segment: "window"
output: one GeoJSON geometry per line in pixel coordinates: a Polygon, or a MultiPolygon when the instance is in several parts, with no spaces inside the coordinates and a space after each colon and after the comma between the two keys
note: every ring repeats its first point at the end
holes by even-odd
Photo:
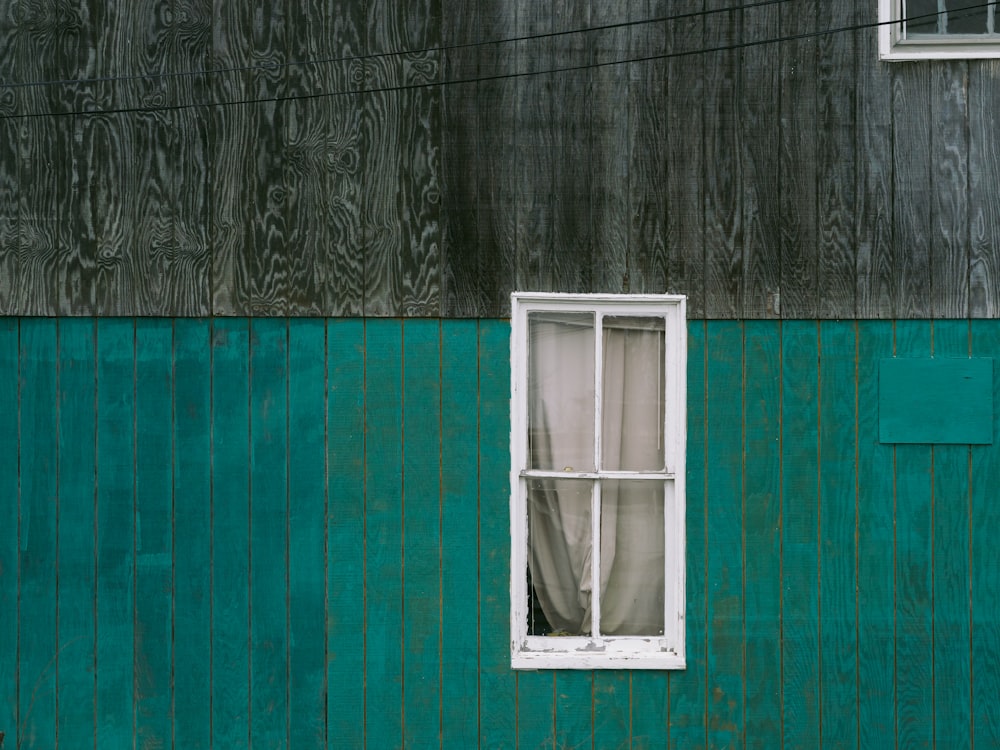
{"type": "Polygon", "coordinates": [[[684,668],[684,479],[686,428],[686,298],[672,295],[577,295],[516,293],[512,297],[511,645],[513,668],[633,668],[666,669],[684,668]]]}
{"type": "Polygon", "coordinates": [[[879,52],[882,59],[891,60],[983,58],[1000,57],[1000,16],[997,0],[879,0],[879,52]]]}

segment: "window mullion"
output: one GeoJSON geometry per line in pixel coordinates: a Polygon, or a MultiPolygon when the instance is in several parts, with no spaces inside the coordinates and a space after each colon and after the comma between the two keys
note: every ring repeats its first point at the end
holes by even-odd
{"type": "Polygon", "coordinates": [[[595,480],[592,485],[592,600],[591,636],[597,638],[600,632],[601,565],[600,523],[601,503],[601,492],[602,486],[600,480],[595,480]]]}
{"type": "MultiPolygon", "coordinates": [[[[592,511],[591,515],[592,527],[592,615],[591,635],[596,638],[600,632],[600,624],[601,564],[600,560],[601,540],[600,530],[601,526],[601,480],[595,480],[592,486],[592,511]]],[[[594,468],[599,474],[603,467],[603,445],[602,441],[603,407],[603,314],[599,312],[595,315],[595,364],[594,368],[595,378],[594,392],[595,396],[594,445],[594,468]]]]}

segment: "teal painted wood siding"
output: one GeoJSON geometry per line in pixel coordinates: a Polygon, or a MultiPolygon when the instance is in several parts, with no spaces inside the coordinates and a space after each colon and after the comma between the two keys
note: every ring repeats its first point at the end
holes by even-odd
{"type": "Polygon", "coordinates": [[[1000,746],[996,693],[1000,680],[999,440],[990,445],[889,445],[878,441],[878,363],[890,357],[995,357],[1000,350],[999,321],[699,321],[688,324],[687,670],[674,672],[580,671],[513,672],[509,667],[509,521],[508,517],[509,325],[506,320],[360,319],[33,319],[0,319],[0,728],[2,748],[512,748],[979,748],[1000,746]]]}

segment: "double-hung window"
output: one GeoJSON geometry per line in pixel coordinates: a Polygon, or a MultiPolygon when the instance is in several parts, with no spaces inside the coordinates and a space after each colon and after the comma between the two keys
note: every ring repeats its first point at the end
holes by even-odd
{"type": "Polygon", "coordinates": [[[670,295],[576,295],[515,293],[512,297],[511,646],[513,668],[634,668],[667,669],[684,667],[684,517],[686,358],[685,297],[670,295]]]}
{"type": "Polygon", "coordinates": [[[879,0],[879,51],[882,59],[891,60],[987,58],[1000,56],[1000,14],[997,0],[879,0]]]}

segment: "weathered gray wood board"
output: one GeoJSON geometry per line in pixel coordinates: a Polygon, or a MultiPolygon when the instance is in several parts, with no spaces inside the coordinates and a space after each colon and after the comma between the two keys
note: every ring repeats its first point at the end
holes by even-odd
{"type": "Polygon", "coordinates": [[[75,2],[0,10],[0,312],[31,315],[492,316],[507,314],[510,290],[683,292],[693,318],[821,318],[994,317],[1000,313],[996,63],[986,61],[889,64],[877,62],[874,30],[827,31],[876,21],[874,4],[845,0],[767,5],[726,0],[591,2],[470,0],[365,0],[238,4],[227,0],[174,0],[168,13],[152,2],[75,2]]]}

